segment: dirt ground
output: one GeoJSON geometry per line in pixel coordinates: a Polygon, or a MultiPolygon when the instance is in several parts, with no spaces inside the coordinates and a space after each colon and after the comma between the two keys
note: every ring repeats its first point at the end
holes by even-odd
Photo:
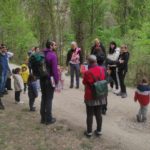
{"type": "MultiPolygon", "coordinates": [[[[84,93],[83,86],[79,90],[73,89],[69,89],[69,78],[66,77],[65,84],[65,90],[61,93],[55,93],[55,97],[53,103],[53,114],[57,119],[57,123],[53,125],[48,126],[40,124],[40,116],[39,112],[40,100],[40,95],[36,102],[37,111],[33,113],[28,111],[28,99],[27,94],[22,94],[21,98],[26,103],[18,105],[14,104],[14,93],[12,90],[7,96],[3,98],[3,103],[4,101],[6,107],[5,111],[0,111],[0,150],[150,150],[150,114],[148,114],[148,121],[145,123],[137,123],[135,117],[139,107],[138,102],[137,104],[133,102],[134,89],[128,88],[128,99],[122,99],[110,92],[108,99],[108,110],[107,115],[103,117],[103,134],[99,139],[94,136],[90,139],[84,138],[83,133],[86,127],[85,121],[86,117],[85,109],[85,105],[83,101],[83,97],[84,93]]],[[[95,122],[92,129],[95,130],[95,122]]]]}

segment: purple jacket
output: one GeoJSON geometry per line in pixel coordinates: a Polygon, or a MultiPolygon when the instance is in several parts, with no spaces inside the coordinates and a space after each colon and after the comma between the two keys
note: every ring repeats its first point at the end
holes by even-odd
{"type": "Polygon", "coordinates": [[[45,60],[50,73],[50,76],[53,76],[56,84],[58,84],[59,77],[58,76],[58,71],[57,67],[58,63],[57,61],[57,57],[55,53],[56,52],[54,52],[50,49],[46,48],[45,50],[44,48],[45,60]]]}

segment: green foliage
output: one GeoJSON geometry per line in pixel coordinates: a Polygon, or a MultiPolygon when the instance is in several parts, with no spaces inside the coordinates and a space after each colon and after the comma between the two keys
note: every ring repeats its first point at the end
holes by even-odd
{"type": "Polygon", "coordinates": [[[1,13],[0,22],[0,27],[1,33],[0,38],[1,42],[4,42],[15,54],[15,59],[17,63],[21,63],[23,62],[25,57],[26,57],[26,52],[35,44],[37,44],[36,38],[35,38],[33,33],[30,27],[30,24],[26,18],[25,19],[24,11],[22,8],[20,1],[16,0],[8,0],[6,1],[2,0],[0,6],[0,15],[1,13]]]}

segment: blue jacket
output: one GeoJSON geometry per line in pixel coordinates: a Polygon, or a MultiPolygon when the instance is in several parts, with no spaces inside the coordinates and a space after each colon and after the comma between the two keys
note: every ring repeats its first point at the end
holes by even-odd
{"type": "Polygon", "coordinates": [[[4,54],[0,53],[0,62],[2,69],[3,74],[7,73],[9,69],[8,61],[8,57],[7,53],[4,54]]]}
{"type": "Polygon", "coordinates": [[[34,82],[29,83],[28,88],[28,95],[30,99],[36,99],[34,98],[38,97],[38,85],[37,81],[32,81],[34,82]]]}

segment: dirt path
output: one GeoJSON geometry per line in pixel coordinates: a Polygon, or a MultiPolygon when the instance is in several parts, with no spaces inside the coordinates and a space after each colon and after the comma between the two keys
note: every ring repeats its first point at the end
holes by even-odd
{"type": "MultiPolygon", "coordinates": [[[[115,146],[119,147],[119,150],[150,150],[150,114],[148,114],[148,121],[147,123],[143,123],[137,124],[135,116],[139,107],[139,105],[134,103],[133,98],[134,90],[129,88],[128,89],[128,98],[124,99],[122,99],[119,97],[110,92],[109,94],[108,101],[108,110],[107,115],[103,117],[103,135],[101,139],[102,142],[108,143],[108,147],[105,149],[118,149],[115,146]],[[111,148],[112,143],[114,147],[112,147],[111,148]]],[[[55,94],[53,110],[54,114],[55,117],[56,115],[57,120],[63,120],[70,123],[71,124],[77,128],[84,130],[86,126],[85,125],[85,106],[83,100],[83,96],[84,92],[83,89],[83,85],[79,90],[73,89],[69,89],[69,78],[66,77],[65,86],[65,90],[61,93],[57,93],[55,94]]],[[[39,107],[40,103],[40,97],[35,104],[39,107]]],[[[28,96],[23,96],[23,99],[26,100],[28,96]]],[[[95,123],[93,128],[94,130],[95,125],[95,123]]]]}

